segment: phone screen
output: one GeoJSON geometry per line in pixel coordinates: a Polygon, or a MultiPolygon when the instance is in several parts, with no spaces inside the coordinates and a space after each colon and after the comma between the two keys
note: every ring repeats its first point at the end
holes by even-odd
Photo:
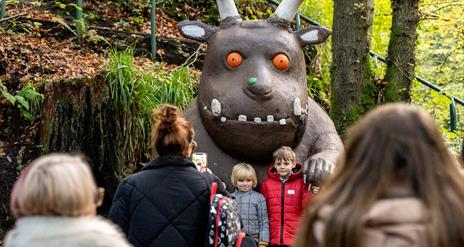
{"type": "Polygon", "coordinates": [[[200,172],[205,172],[207,169],[207,153],[203,152],[194,152],[192,155],[192,162],[196,165],[200,172]]]}

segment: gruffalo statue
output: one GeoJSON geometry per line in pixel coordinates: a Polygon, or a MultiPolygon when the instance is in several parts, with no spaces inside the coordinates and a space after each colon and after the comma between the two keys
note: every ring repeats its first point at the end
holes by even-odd
{"type": "Polygon", "coordinates": [[[179,25],[179,31],[184,37],[208,43],[205,60],[197,97],[187,109],[185,116],[193,125],[196,131],[197,151],[207,152],[209,168],[230,185],[230,176],[232,168],[237,162],[248,162],[254,165],[260,182],[265,177],[267,168],[272,164],[272,152],[282,145],[292,146],[297,156],[297,160],[303,164],[307,182],[316,183],[334,168],[334,164],[343,147],[340,139],[331,120],[320,106],[308,97],[304,56],[302,49],[305,45],[321,43],[330,35],[330,31],[322,27],[308,27],[293,33],[291,29],[291,22],[302,0],[284,0],[267,20],[242,21],[233,0],[217,0],[221,20],[220,28],[212,27],[197,21],[182,21],[179,25]]]}

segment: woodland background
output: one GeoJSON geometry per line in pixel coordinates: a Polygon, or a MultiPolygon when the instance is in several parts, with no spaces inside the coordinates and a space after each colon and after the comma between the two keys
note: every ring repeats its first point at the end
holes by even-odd
{"type": "MultiPolygon", "coordinates": [[[[79,24],[83,30],[81,37],[76,34],[73,16],[77,5],[72,1],[7,0],[6,14],[0,23],[0,240],[14,221],[9,211],[8,201],[11,188],[17,176],[28,163],[42,153],[54,151],[79,152],[87,156],[99,184],[107,188],[108,195],[100,213],[105,213],[118,180],[135,171],[153,155],[148,142],[151,120],[151,110],[161,103],[167,102],[184,107],[193,99],[200,75],[205,45],[181,39],[177,31],[177,22],[186,19],[197,19],[212,25],[218,25],[217,7],[211,0],[157,0],[157,29],[158,45],[156,61],[152,62],[149,55],[150,4],[148,0],[84,1],[84,20],[79,24]]],[[[420,0],[419,5],[419,18],[415,56],[415,74],[443,88],[444,92],[438,93],[414,80],[411,92],[412,103],[423,107],[433,114],[451,148],[457,151],[463,139],[464,119],[464,106],[457,105],[458,131],[450,132],[449,99],[443,93],[464,99],[464,3],[460,0],[420,0]]],[[[332,43],[328,42],[306,49],[308,68],[308,93],[329,112],[331,111],[331,81],[332,43]]],[[[388,48],[392,18],[391,0],[375,0],[370,49],[385,57],[388,48]]],[[[301,13],[332,30],[334,0],[305,0],[300,9],[301,13]]],[[[243,0],[236,2],[243,19],[265,19],[275,8],[264,0],[243,0]]],[[[386,66],[373,57],[368,62],[373,72],[373,80],[379,93],[388,83],[385,79],[386,66]]]]}

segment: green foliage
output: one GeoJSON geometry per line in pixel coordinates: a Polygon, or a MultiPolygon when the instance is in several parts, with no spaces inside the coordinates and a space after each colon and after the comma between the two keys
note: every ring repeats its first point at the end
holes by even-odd
{"type": "Polygon", "coordinates": [[[2,82],[0,85],[0,94],[4,97],[10,102],[12,107],[16,107],[19,111],[22,118],[32,122],[39,117],[42,111],[42,107],[43,101],[44,96],[37,92],[33,84],[31,83],[26,84],[25,86],[14,95],[10,94],[5,86],[2,82]]]}
{"type": "Polygon", "coordinates": [[[74,36],[77,36],[77,34],[66,22],[63,18],[59,17],[54,17],[53,16],[52,21],[54,21],[58,23],[62,26],[69,31],[73,33],[74,36]]]}
{"type": "MultiPolygon", "coordinates": [[[[189,68],[187,67],[180,67],[166,75],[164,79],[160,81],[154,91],[153,97],[156,105],[160,105],[165,103],[169,103],[184,108],[190,103],[193,98],[195,91],[195,87],[194,87],[197,83],[197,79],[190,75],[189,68]]],[[[152,77],[151,82],[156,84],[156,82],[152,77]]]]}
{"type": "MultiPolygon", "coordinates": [[[[418,36],[416,62],[416,74],[440,86],[445,94],[464,99],[464,52],[464,17],[462,14],[463,1],[433,0],[422,0],[420,6],[421,20],[418,27],[418,36]]],[[[418,105],[425,107],[429,112],[433,114],[439,125],[443,127],[442,131],[447,142],[457,151],[464,137],[464,106],[460,105],[456,105],[457,113],[458,131],[453,133],[449,131],[450,123],[450,110],[449,106],[450,102],[449,98],[415,82],[413,93],[413,102],[418,105]]]]}
{"type": "Polygon", "coordinates": [[[308,17],[313,20],[318,22],[322,25],[329,28],[330,29],[332,28],[333,6],[333,0],[307,0],[302,3],[300,7],[300,13],[308,17]]]}
{"type": "MultiPolygon", "coordinates": [[[[119,7],[124,8],[130,10],[135,10],[142,11],[150,8],[150,0],[133,0],[129,1],[125,0],[114,0],[111,2],[115,4],[119,7]]],[[[163,2],[158,0],[157,2],[163,2]]]]}
{"type": "Polygon", "coordinates": [[[215,1],[207,0],[157,0],[157,8],[161,8],[169,16],[174,19],[179,21],[188,19],[193,20],[200,20],[208,24],[217,25],[219,17],[218,12],[217,6],[215,1]]]}
{"type": "Polygon", "coordinates": [[[253,20],[266,19],[273,13],[273,9],[266,0],[237,0],[236,3],[239,12],[244,20],[253,20]]]}
{"type": "MultiPolygon", "coordinates": [[[[1,35],[5,33],[11,35],[17,32],[27,33],[29,34],[33,34],[40,37],[40,33],[35,31],[41,30],[40,29],[42,24],[40,22],[36,22],[27,20],[17,20],[21,18],[21,15],[14,15],[12,16],[4,16],[4,18],[0,18],[0,35],[1,35]]],[[[16,1],[8,1],[4,0],[7,4],[11,5],[15,4],[19,6],[19,2],[15,0],[16,1]]],[[[15,7],[11,6],[10,8],[14,8],[15,7]]]]}
{"type": "Polygon", "coordinates": [[[325,43],[318,46],[309,47],[304,51],[313,51],[310,55],[306,55],[307,65],[310,69],[307,69],[307,82],[308,94],[319,103],[328,109],[330,105],[330,85],[331,81],[330,74],[330,64],[332,60],[330,56],[330,44],[325,43]]]}
{"type": "Polygon", "coordinates": [[[186,66],[181,66],[170,72],[163,64],[154,64],[154,71],[147,69],[142,69],[134,65],[133,49],[128,49],[122,52],[112,51],[110,56],[108,65],[106,69],[106,75],[110,100],[117,108],[123,110],[121,118],[125,120],[122,129],[126,138],[124,143],[126,150],[129,150],[129,160],[135,161],[141,152],[147,157],[150,155],[146,153],[149,149],[149,134],[152,122],[151,119],[152,110],[161,104],[168,103],[184,108],[190,103],[194,95],[194,89],[199,79],[190,73],[190,68],[186,66]]]}
{"type": "MultiPolygon", "coordinates": [[[[457,131],[453,132],[450,131],[450,107],[451,101],[449,97],[445,95],[446,92],[439,93],[435,91],[422,86],[422,87],[417,86],[420,84],[416,81],[414,84],[412,95],[412,102],[423,107],[429,112],[433,115],[438,124],[442,127],[442,132],[444,136],[447,143],[456,150],[459,150],[460,144],[464,138],[464,106],[456,104],[457,114],[457,131]]],[[[450,91],[454,94],[459,92],[458,87],[461,91],[463,87],[459,85],[448,86],[456,90],[450,91]]]]}
{"type": "MultiPolygon", "coordinates": [[[[332,60],[331,53],[332,46],[330,37],[325,43],[310,47],[305,50],[314,49],[315,53],[311,55],[311,60],[307,61],[307,65],[309,66],[307,81],[309,95],[319,103],[323,104],[326,108],[330,108],[330,94],[331,86],[330,88],[331,81],[330,72],[332,60]]],[[[320,23],[324,26],[331,28],[332,26],[333,4],[333,0],[323,0],[321,1],[313,0],[304,1],[300,7],[300,13],[320,23]]],[[[302,20],[302,26],[309,25],[302,20]]]]}
{"type": "MultiPolygon", "coordinates": [[[[462,1],[452,0],[420,0],[419,7],[421,18],[418,28],[418,37],[416,49],[416,74],[438,85],[449,95],[464,99],[464,51],[464,15],[462,15],[462,1]]],[[[423,107],[433,115],[439,125],[443,127],[442,131],[447,142],[457,150],[463,137],[464,121],[464,106],[457,104],[458,124],[458,132],[449,132],[450,121],[449,98],[433,91],[424,85],[414,81],[411,94],[413,103],[423,107]]],[[[384,57],[387,52],[392,18],[391,0],[376,0],[372,32],[371,49],[384,57]]],[[[308,84],[310,95],[318,95],[317,91],[330,92],[330,70],[331,56],[330,43],[328,43],[324,51],[319,53],[324,55],[320,57],[320,71],[314,75],[310,74],[308,78],[308,84]]],[[[306,0],[299,9],[303,14],[327,27],[331,28],[333,15],[333,0],[306,0]]],[[[373,80],[381,83],[387,67],[373,57],[371,69],[374,73],[373,80]]]]}
{"type": "MultiPolygon", "coordinates": [[[[385,54],[387,53],[390,36],[392,20],[392,16],[391,1],[389,0],[380,0],[374,1],[374,17],[372,30],[371,49],[372,50],[379,54],[385,54]]],[[[382,71],[381,70],[382,74],[386,71],[382,71]]]]}

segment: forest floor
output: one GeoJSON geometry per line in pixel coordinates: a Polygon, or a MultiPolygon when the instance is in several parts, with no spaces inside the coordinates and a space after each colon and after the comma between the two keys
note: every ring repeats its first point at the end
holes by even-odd
{"type": "MultiPolygon", "coordinates": [[[[108,29],[112,32],[146,36],[150,34],[150,24],[149,13],[142,13],[143,21],[138,20],[115,5],[99,3],[84,6],[84,10],[91,9],[92,13],[99,16],[99,20],[89,25],[83,37],[79,40],[73,32],[72,18],[62,16],[62,10],[52,5],[37,6],[37,1],[25,0],[17,4],[8,5],[5,17],[0,22],[0,81],[9,93],[13,95],[25,85],[30,82],[36,87],[38,92],[43,92],[46,85],[60,82],[71,81],[75,79],[92,78],[102,73],[108,56],[109,47],[125,47],[133,45],[132,41],[120,39],[120,35],[101,37],[96,30],[108,29]]],[[[10,190],[22,167],[40,154],[42,150],[38,140],[38,119],[32,122],[24,119],[12,103],[5,96],[0,96],[0,179],[2,183],[0,190],[0,247],[6,230],[10,227],[13,222],[8,205],[10,190]]],[[[179,38],[176,21],[168,17],[164,12],[157,10],[157,37],[179,38]]],[[[149,54],[141,52],[135,60],[136,65],[150,67],[151,62],[149,54]]],[[[156,52],[162,57],[164,51],[160,49],[156,52]]]]}

